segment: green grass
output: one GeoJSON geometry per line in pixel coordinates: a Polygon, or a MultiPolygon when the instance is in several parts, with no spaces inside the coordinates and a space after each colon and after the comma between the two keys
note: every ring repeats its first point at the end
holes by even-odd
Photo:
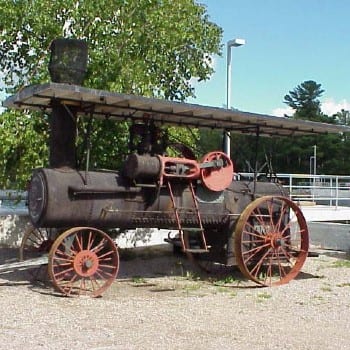
{"type": "Polygon", "coordinates": [[[336,285],[338,287],[350,287],[350,283],[346,282],[345,283],[341,283],[336,285]]]}
{"type": "Polygon", "coordinates": [[[143,277],[139,276],[133,276],[132,279],[131,279],[134,284],[142,284],[146,283],[146,281],[143,277]]]}
{"type": "Polygon", "coordinates": [[[338,261],[334,261],[331,265],[331,267],[337,268],[341,268],[345,267],[346,268],[350,268],[350,260],[336,260],[338,261]]]}
{"type": "Polygon", "coordinates": [[[272,295],[266,292],[261,292],[263,293],[259,293],[257,294],[258,300],[258,302],[263,302],[261,301],[266,300],[272,298],[272,295]]]}
{"type": "Polygon", "coordinates": [[[200,289],[201,287],[202,286],[198,283],[194,283],[189,285],[184,286],[184,289],[188,292],[192,291],[196,291],[200,289]]]}
{"type": "Polygon", "coordinates": [[[321,290],[325,292],[329,292],[333,290],[332,289],[330,285],[325,285],[321,287],[321,290]]]}
{"type": "Polygon", "coordinates": [[[201,280],[200,276],[192,271],[186,270],[183,276],[184,279],[191,281],[199,281],[201,280]]]}
{"type": "Polygon", "coordinates": [[[239,284],[240,282],[240,281],[236,279],[232,276],[226,276],[220,279],[217,279],[213,281],[213,284],[217,286],[221,286],[229,284],[239,284]]]}
{"type": "Polygon", "coordinates": [[[323,301],[324,299],[324,297],[323,296],[315,295],[312,297],[314,300],[323,301]]]}

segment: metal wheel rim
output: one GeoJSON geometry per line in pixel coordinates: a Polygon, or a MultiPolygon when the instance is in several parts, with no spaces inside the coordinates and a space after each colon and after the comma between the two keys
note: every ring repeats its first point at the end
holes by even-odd
{"type": "Polygon", "coordinates": [[[53,284],[56,289],[67,296],[84,295],[95,297],[100,296],[114,281],[118,273],[119,267],[119,256],[117,247],[111,238],[104,232],[95,228],[87,227],[76,227],[66,231],[60,235],[54,243],[49,254],[49,261],[48,270],[53,284]]]}
{"type": "Polygon", "coordinates": [[[287,198],[282,196],[265,196],[255,200],[246,207],[237,222],[234,234],[235,244],[235,253],[237,264],[244,275],[259,284],[266,286],[271,286],[284,284],[295,278],[300,271],[306,259],[308,252],[309,241],[307,225],[304,217],[300,209],[297,205],[287,198]]]}
{"type": "Polygon", "coordinates": [[[31,225],[26,230],[23,236],[19,250],[19,260],[23,261],[33,257],[38,257],[48,253],[49,249],[51,246],[51,233],[50,229],[44,228],[37,228],[31,225]]]}
{"type": "MultiPolygon", "coordinates": [[[[47,255],[53,242],[54,238],[54,233],[53,229],[47,228],[37,228],[32,225],[30,225],[26,230],[22,238],[21,244],[19,250],[19,261],[25,261],[25,260],[38,258],[42,256],[47,255]]],[[[47,263],[43,263],[42,265],[38,265],[30,267],[26,271],[30,279],[34,282],[46,282],[48,279],[47,263]]]]}

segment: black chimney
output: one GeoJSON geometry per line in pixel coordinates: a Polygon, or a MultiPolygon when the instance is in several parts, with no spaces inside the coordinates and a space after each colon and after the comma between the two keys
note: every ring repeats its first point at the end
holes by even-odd
{"type": "MultiPolygon", "coordinates": [[[[76,114],[76,106],[70,104],[68,100],[63,102],[59,100],[52,100],[52,113],[50,117],[50,148],[49,163],[52,168],[68,167],[72,168],[76,168],[76,114]]],[[[49,70],[52,82],[68,84],[81,85],[85,77],[87,66],[88,49],[85,41],[74,39],[54,39],[51,44],[51,55],[49,65],[49,70]]]]}

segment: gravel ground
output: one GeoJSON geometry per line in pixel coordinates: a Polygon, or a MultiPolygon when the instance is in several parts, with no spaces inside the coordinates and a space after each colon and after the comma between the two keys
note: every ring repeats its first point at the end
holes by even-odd
{"type": "MultiPolygon", "coordinates": [[[[193,272],[187,272],[187,262],[178,257],[158,255],[144,256],[121,262],[121,269],[118,280],[99,298],[73,298],[61,297],[53,291],[50,285],[31,284],[27,280],[27,271],[17,271],[0,275],[0,349],[175,349],[270,349],[350,349],[350,261],[324,255],[308,259],[298,277],[287,285],[273,288],[260,288],[245,279],[236,271],[231,278],[220,278],[216,281],[210,278],[197,278],[193,272]]],[[[11,257],[11,252],[0,249],[1,264],[5,258],[11,257]]]]}

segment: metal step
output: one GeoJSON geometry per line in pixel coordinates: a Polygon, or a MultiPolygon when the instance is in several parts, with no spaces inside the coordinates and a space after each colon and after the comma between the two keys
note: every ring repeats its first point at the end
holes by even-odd
{"type": "Polygon", "coordinates": [[[199,254],[207,253],[210,251],[207,249],[203,249],[197,248],[199,249],[186,249],[185,252],[199,254]]]}
{"type": "Polygon", "coordinates": [[[196,197],[191,180],[188,182],[191,193],[193,206],[188,207],[176,206],[175,199],[173,194],[171,182],[169,180],[167,183],[172,203],[180,237],[182,248],[185,252],[194,253],[204,253],[208,252],[208,248],[206,242],[204,231],[196,197]],[[197,249],[192,248],[191,242],[185,242],[183,236],[185,232],[188,236],[191,232],[195,232],[198,237],[197,238],[202,242],[195,242],[195,246],[199,245],[197,249]],[[191,220],[195,219],[194,225],[199,225],[196,227],[183,227],[182,224],[189,220],[188,215],[193,216],[191,220]],[[189,245],[188,250],[186,245],[189,245]]]}

